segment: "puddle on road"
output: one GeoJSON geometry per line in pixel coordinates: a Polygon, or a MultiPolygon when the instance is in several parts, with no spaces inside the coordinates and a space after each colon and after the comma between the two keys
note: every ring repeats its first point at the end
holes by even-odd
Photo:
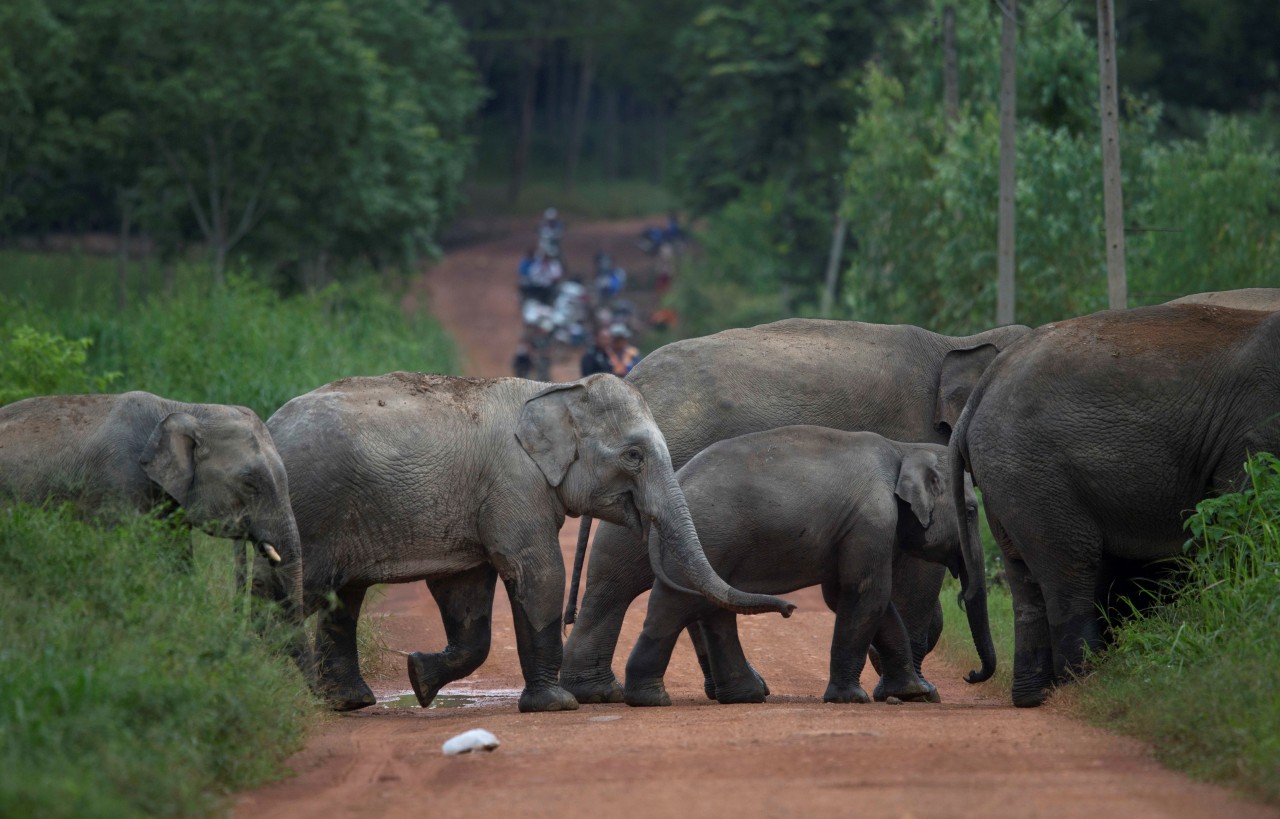
{"type": "MultiPolygon", "coordinates": [[[[498,704],[519,698],[521,691],[517,689],[498,689],[494,690],[461,689],[452,691],[443,691],[437,694],[426,710],[448,709],[474,707],[498,704]]],[[[420,709],[415,693],[411,690],[390,695],[378,699],[378,706],[389,710],[420,709]]]]}

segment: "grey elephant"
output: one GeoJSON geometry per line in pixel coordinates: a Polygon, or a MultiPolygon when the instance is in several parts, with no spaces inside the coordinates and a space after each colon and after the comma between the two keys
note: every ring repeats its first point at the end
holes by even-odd
{"type": "MultiPolygon", "coordinates": [[[[814,426],[787,426],[718,442],[699,453],[677,473],[706,556],[718,574],[736,587],[774,594],[820,584],[827,604],[836,614],[826,702],[870,702],[859,681],[873,636],[880,645],[882,676],[875,698],[931,699],[936,692],[918,676],[904,625],[890,599],[894,554],[906,553],[949,569],[961,578],[971,629],[983,668],[969,673],[971,683],[989,678],[997,665],[987,617],[984,568],[977,533],[977,498],[962,472],[959,492],[953,495],[946,446],[898,443],[873,433],[840,431],[814,426]],[[961,526],[969,528],[971,555],[961,554],[961,526]]],[[[630,706],[670,705],[662,680],[680,630],[701,620],[709,646],[717,701],[723,702],[763,702],[767,692],[744,658],[731,611],[720,610],[660,579],[654,583],[642,632],[627,663],[624,696],[630,706]]]]}
{"type": "MultiPolygon", "coordinates": [[[[284,465],[262,420],[248,407],[176,402],[142,391],[113,395],[72,395],[29,398],[0,408],[0,495],[37,504],[48,498],[73,502],[88,513],[117,505],[143,511],[174,503],[182,508],[186,522],[212,535],[251,540],[270,569],[255,575],[259,594],[279,601],[292,625],[301,626],[302,596],[301,554],[284,465]]],[[[289,649],[304,671],[310,663],[301,640],[295,639],[289,649]]]]}
{"type": "MultiPolygon", "coordinates": [[[[869,430],[895,440],[945,444],[973,386],[998,352],[1029,331],[1025,326],[1002,327],[967,337],[950,337],[912,326],[803,319],[790,319],[747,329],[738,329],[670,344],[645,357],[626,378],[643,394],[665,438],[677,469],[715,441],[786,425],[811,424],[845,430],[869,430]]],[[[612,660],[628,604],[651,586],[654,576],[634,532],[603,523],[595,538],[583,606],[567,642],[561,683],[582,702],[622,702],[623,692],[612,671],[612,660]]],[[[938,599],[945,569],[903,554],[894,563],[893,600],[907,627],[917,668],[941,632],[941,610],[938,599]]],[[[710,663],[699,639],[695,639],[710,699],[716,695],[710,663]]],[[[586,539],[578,545],[580,565],[586,539]]]]}
{"type": "Polygon", "coordinates": [[[1280,450],[1280,314],[1182,303],[1104,312],[1040,327],[994,361],[974,392],[951,441],[953,471],[967,467],[981,490],[988,519],[1003,554],[1015,610],[1014,705],[1039,706],[1049,687],[1081,670],[1086,652],[1104,645],[1098,592],[1141,565],[1182,554],[1184,517],[1202,498],[1236,488],[1248,453],[1280,450]]]}
{"type": "Polygon", "coordinates": [[[1167,304],[1194,304],[1270,312],[1280,311],[1280,288],[1244,288],[1233,290],[1208,292],[1192,294],[1172,300],[1167,304]]]}
{"type": "Polygon", "coordinates": [[[308,611],[320,609],[316,645],[320,687],[338,710],[351,710],[376,702],[358,670],[356,623],[369,585],[425,580],[440,610],[448,642],[444,651],[410,655],[408,673],[419,702],[426,707],[445,683],[467,676],[484,662],[490,646],[490,620],[496,580],[501,576],[510,598],[525,687],[518,702],[521,712],[576,709],[578,701],[556,683],[563,653],[560,634],[565,573],[557,536],[566,515],[590,514],[639,530],[649,524],[663,533],[682,578],[719,603],[744,613],[775,611],[788,615],[794,606],[779,598],[744,594],[726,585],[710,568],[702,552],[662,436],[637,390],[610,374],[554,386],[515,378],[485,380],[396,372],[385,376],[343,379],[287,402],[267,423],[293,480],[291,495],[306,556],[305,593],[308,611]],[[338,606],[324,604],[335,593],[338,606]]]}

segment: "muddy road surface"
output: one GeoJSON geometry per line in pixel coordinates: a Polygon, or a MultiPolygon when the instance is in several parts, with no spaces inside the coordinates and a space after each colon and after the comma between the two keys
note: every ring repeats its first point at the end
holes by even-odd
{"type": "MultiPolygon", "coordinates": [[[[774,692],[765,705],[718,705],[705,699],[693,650],[683,637],[665,681],[674,703],[670,708],[634,709],[624,705],[595,705],[560,714],[518,714],[515,697],[522,686],[508,601],[499,583],[490,658],[472,677],[444,688],[444,708],[417,709],[406,674],[403,652],[440,650],[446,643],[437,611],[424,583],[392,586],[364,616],[380,619],[386,647],[379,674],[368,680],[386,704],[328,718],[289,763],[293,777],[237,796],[233,807],[237,817],[438,817],[442,816],[651,817],[1163,817],[1276,816],[1278,812],[1237,799],[1223,789],[1193,782],[1156,764],[1147,745],[1072,721],[1051,704],[1031,711],[1009,707],[1007,691],[962,682],[963,668],[928,659],[924,670],[943,696],[943,704],[824,705],[823,701],[833,619],[815,588],[787,596],[801,607],[789,621],[775,615],[740,618],[743,646],[774,692]],[[497,751],[445,758],[440,751],[444,740],[471,728],[486,728],[502,741],[497,751]]],[[[514,269],[533,236],[533,223],[497,227],[485,240],[456,249],[423,276],[408,299],[425,299],[459,343],[466,375],[507,375],[520,331],[514,269]]],[[[586,270],[596,249],[606,249],[642,283],[648,259],[634,245],[644,220],[569,225],[563,248],[571,267],[586,270]]],[[[613,666],[619,675],[642,622],[646,595],[632,605],[613,666]]],[[[578,523],[570,519],[560,535],[567,566],[571,564],[578,523]]],[[[576,360],[564,356],[553,373],[564,380],[576,377],[576,360]]],[[[869,665],[862,685],[870,691],[876,679],[869,665]]]]}

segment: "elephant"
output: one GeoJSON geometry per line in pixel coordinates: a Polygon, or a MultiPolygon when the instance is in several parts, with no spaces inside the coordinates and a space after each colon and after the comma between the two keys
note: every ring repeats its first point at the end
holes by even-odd
{"type": "MultiPolygon", "coordinates": [[[[715,441],[786,425],[811,424],[845,430],[867,430],[900,441],[945,444],[973,385],[996,354],[1030,330],[1015,324],[964,337],[950,337],[912,326],[806,319],[790,319],[750,328],[736,329],[666,345],[641,360],[627,378],[644,396],[667,441],[673,464],[678,468],[715,441]]],[[[621,702],[624,694],[610,666],[628,604],[651,586],[654,576],[633,532],[603,523],[595,539],[582,609],[566,644],[561,684],[582,702],[621,702]]],[[[903,554],[894,564],[893,598],[910,634],[917,671],[940,634],[942,614],[938,599],[945,569],[903,554]]],[[[696,631],[691,631],[705,675],[707,697],[715,699],[714,679],[696,631]]],[[[586,536],[579,542],[579,565],[586,536]]]]}
{"type": "Polygon", "coordinates": [[[298,631],[288,649],[305,674],[311,663],[301,638],[302,586],[301,551],[291,505],[287,473],[266,426],[251,409],[238,406],[182,403],[141,391],[118,394],[66,395],[29,398],[0,408],[0,495],[34,504],[49,499],[72,501],[84,512],[100,512],[116,506],[146,511],[177,503],[187,523],[215,536],[250,540],[269,569],[255,575],[258,594],[279,602],[286,618],[298,631]]]}
{"type": "Polygon", "coordinates": [[[1245,288],[1233,290],[1208,292],[1192,294],[1167,302],[1167,304],[1199,304],[1230,308],[1272,312],[1280,311],[1280,288],[1245,288]]]}
{"type": "Polygon", "coordinates": [[[1106,644],[1097,603],[1115,576],[1122,579],[1135,568],[1183,554],[1183,516],[1205,497],[1233,490],[1243,476],[1242,463],[1251,452],[1280,451],[1280,314],[1181,303],[1103,312],[1039,327],[999,356],[977,385],[951,439],[953,473],[966,467],[983,493],[986,515],[1003,555],[1015,611],[1014,706],[1033,707],[1043,703],[1048,689],[1082,671],[1086,654],[1106,644]]]}
{"type": "MultiPolygon", "coordinates": [[[[942,445],[899,443],[870,432],[849,432],[798,424],[720,441],[703,450],[676,473],[705,553],[716,573],[737,588],[780,594],[820,583],[826,603],[836,614],[826,703],[870,702],[859,681],[873,636],[879,644],[883,673],[875,694],[879,702],[892,695],[904,700],[936,699],[936,690],[917,675],[906,629],[890,598],[894,556],[901,551],[945,567],[961,578],[971,630],[983,668],[969,673],[970,683],[988,679],[995,671],[996,659],[987,617],[984,567],[977,532],[977,497],[963,472],[959,492],[950,492],[949,450],[942,445]],[[965,526],[973,536],[967,542],[976,555],[961,554],[960,527],[965,526]]],[[[642,632],[626,665],[624,699],[632,706],[671,705],[662,680],[680,631],[696,620],[703,622],[718,701],[725,703],[763,702],[767,692],[744,658],[731,612],[706,604],[701,597],[677,590],[660,578],[654,583],[642,632]]]]}
{"type": "Polygon", "coordinates": [[[443,685],[473,673],[489,654],[493,593],[500,576],[509,594],[525,686],[517,704],[521,712],[577,709],[577,700],[559,685],[564,568],[557,537],[565,518],[586,513],[639,530],[650,524],[665,534],[682,579],[721,604],[743,613],[777,611],[788,617],[795,606],[780,598],[740,593],[717,577],[702,553],[662,435],[637,389],[612,375],[598,375],[556,386],[516,378],[478,379],[401,372],[340,380],[288,401],[267,422],[293,482],[291,496],[305,554],[304,594],[307,612],[320,611],[315,635],[319,685],[335,710],[352,710],[374,704],[375,698],[359,672],[355,632],[366,589],[373,584],[425,580],[440,610],[448,646],[437,653],[413,653],[408,660],[409,679],[421,705],[428,706],[443,685]]]}

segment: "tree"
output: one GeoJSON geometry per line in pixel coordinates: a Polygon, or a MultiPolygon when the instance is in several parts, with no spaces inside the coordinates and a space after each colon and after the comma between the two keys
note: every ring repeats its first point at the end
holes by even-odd
{"type": "Polygon", "coordinates": [[[1016,54],[1017,32],[1017,0],[997,0],[1002,11],[1001,32],[1000,105],[999,204],[997,263],[997,300],[996,325],[1007,325],[1015,322],[1015,236],[1016,220],[1015,197],[1016,175],[1016,54]]]}
{"type": "Polygon", "coordinates": [[[1123,309],[1127,307],[1127,291],[1125,265],[1125,246],[1116,68],[1114,7],[1113,0],[1098,0],[1097,7],[1101,136],[1101,149],[1103,170],[1104,211],[1109,305],[1111,309],[1123,309]]]}

